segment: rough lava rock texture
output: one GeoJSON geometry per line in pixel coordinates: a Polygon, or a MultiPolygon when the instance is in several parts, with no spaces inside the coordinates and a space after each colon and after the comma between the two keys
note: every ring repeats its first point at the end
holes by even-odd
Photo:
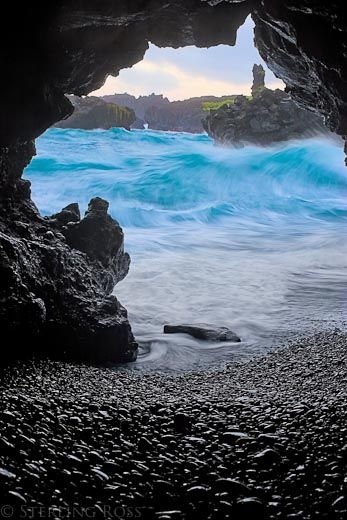
{"type": "Polygon", "coordinates": [[[59,0],[43,5],[36,3],[7,3],[0,33],[2,81],[0,87],[0,214],[1,246],[0,322],[3,333],[12,332],[16,339],[22,338],[19,349],[29,352],[36,340],[42,346],[44,337],[48,338],[47,350],[57,341],[62,352],[65,348],[64,336],[90,354],[96,347],[102,349],[109,331],[120,328],[119,343],[126,352],[133,351],[133,340],[124,312],[113,297],[107,296],[112,278],[117,279],[115,272],[69,246],[63,233],[41,217],[30,200],[30,184],[20,178],[34,151],[33,140],[54,123],[71,115],[74,107],[64,94],[85,95],[100,87],[108,74],[117,75],[120,70],[141,61],[150,42],[160,47],[193,45],[207,47],[219,44],[235,45],[237,30],[251,13],[256,24],[255,42],[262,56],[276,75],[284,80],[290,93],[301,105],[324,116],[330,129],[342,135],[347,135],[347,28],[344,2],[340,0],[189,0],[118,0],[59,0]],[[11,39],[7,36],[11,25],[11,39]]]}
{"type": "Polygon", "coordinates": [[[233,103],[226,104],[215,110],[211,110],[209,114],[203,122],[205,131],[219,144],[234,146],[242,146],[248,143],[259,145],[268,145],[278,142],[294,139],[307,138],[319,134],[328,133],[328,129],[324,126],[322,118],[313,113],[301,108],[285,93],[281,89],[273,90],[262,88],[255,92],[251,100],[242,95],[235,98],[233,103]]]}
{"type": "Polygon", "coordinates": [[[258,91],[262,90],[265,86],[265,71],[262,65],[254,64],[252,71],[253,77],[253,82],[251,90],[252,96],[254,96],[258,91]]]}
{"type": "Polygon", "coordinates": [[[252,69],[253,74],[252,95],[250,99],[242,95],[235,97],[232,103],[227,103],[216,109],[212,109],[207,117],[203,121],[204,130],[219,144],[239,146],[249,143],[260,145],[269,145],[277,142],[308,137],[319,134],[328,133],[328,128],[324,126],[322,117],[300,107],[285,93],[281,89],[272,90],[265,88],[265,71],[262,65],[255,64],[252,69]]]}
{"type": "MultiPolygon", "coordinates": [[[[53,358],[77,359],[89,362],[127,362],[136,359],[137,346],[131,331],[126,311],[111,293],[115,284],[127,274],[130,260],[123,248],[123,234],[121,228],[107,213],[108,203],[100,199],[93,199],[85,217],[80,221],[78,204],[72,204],[50,218],[42,218],[30,198],[30,187],[28,181],[19,180],[12,192],[1,191],[0,218],[0,265],[1,291],[0,322],[4,339],[0,353],[0,361],[29,356],[33,353],[48,355],[53,358]]],[[[16,159],[12,154],[9,158],[12,172],[16,159]]],[[[26,151],[28,161],[33,150],[30,146],[26,151]]],[[[18,171],[24,165],[18,159],[18,171]]]]}
{"type": "Polygon", "coordinates": [[[301,105],[323,115],[329,128],[341,135],[347,135],[347,91],[346,87],[347,71],[347,29],[345,3],[341,0],[279,0],[262,0],[253,12],[253,17],[255,24],[255,43],[261,55],[273,72],[284,81],[291,96],[301,105]]]}

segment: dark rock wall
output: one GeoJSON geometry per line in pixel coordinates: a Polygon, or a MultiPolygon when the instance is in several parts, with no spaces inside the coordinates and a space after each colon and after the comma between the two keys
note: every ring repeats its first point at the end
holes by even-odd
{"type": "MultiPolygon", "coordinates": [[[[22,171],[34,152],[32,141],[51,125],[71,114],[73,107],[64,94],[85,95],[101,86],[109,73],[116,75],[122,68],[129,67],[142,59],[150,41],[159,46],[210,46],[220,44],[235,44],[237,30],[251,12],[256,24],[255,42],[262,56],[276,75],[285,81],[292,96],[302,105],[325,116],[330,129],[343,135],[347,134],[347,100],[346,77],[347,59],[345,2],[340,0],[188,0],[59,0],[45,3],[8,3],[2,13],[0,37],[1,58],[0,109],[0,302],[0,323],[3,335],[12,333],[21,351],[29,353],[35,342],[47,351],[57,344],[62,353],[67,345],[77,356],[115,360],[131,359],[136,349],[124,311],[114,297],[109,296],[110,287],[117,281],[126,261],[119,263],[122,253],[116,254],[117,260],[106,267],[101,261],[69,246],[66,236],[51,222],[43,220],[30,200],[30,185],[21,179],[22,171]]],[[[12,351],[13,341],[1,347],[2,354],[12,351]]]]}
{"type": "Polygon", "coordinates": [[[325,116],[326,122],[332,130],[342,135],[347,134],[347,28],[346,5],[343,0],[262,0],[253,14],[255,25],[255,43],[261,55],[272,71],[286,83],[288,92],[301,105],[325,116]]]}
{"type": "Polygon", "coordinates": [[[204,130],[202,122],[207,113],[203,110],[203,102],[222,102],[223,100],[230,99],[231,95],[220,97],[210,96],[198,97],[180,101],[174,101],[169,103],[163,107],[152,107],[146,110],[144,118],[145,122],[148,123],[150,129],[165,131],[171,131],[197,133],[202,133],[204,130]]]}
{"type": "Polygon", "coordinates": [[[216,110],[212,110],[203,122],[206,132],[219,144],[234,146],[242,146],[248,143],[259,145],[267,145],[292,139],[300,139],[328,133],[328,129],[324,126],[322,117],[298,106],[289,96],[281,90],[272,90],[262,87],[257,87],[251,100],[244,96],[237,96],[232,103],[226,104],[216,110]]]}
{"type": "MultiPolygon", "coordinates": [[[[0,271],[1,289],[0,322],[3,338],[0,351],[0,362],[15,357],[25,357],[33,353],[49,355],[53,357],[99,362],[133,361],[136,357],[137,347],[128,322],[126,311],[111,293],[115,284],[127,274],[130,261],[129,257],[124,251],[123,233],[119,226],[107,213],[108,203],[96,199],[92,201],[85,217],[80,221],[78,206],[49,218],[42,218],[30,198],[30,185],[28,181],[12,178],[12,191],[1,192],[0,205],[0,271]]],[[[10,158],[11,165],[18,164],[18,170],[23,167],[24,151],[26,156],[25,163],[31,158],[33,151],[32,146],[19,147],[17,157],[12,150],[10,158]]],[[[8,154],[3,152],[2,158],[8,154]]]]}
{"type": "Polygon", "coordinates": [[[276,75],[285,81],[291,94],[303,105],[326,116],[331,129],[342,134],[347,133],[347,102],[346,77],[347,59],[345,2],[341,0],[243,0],[135,0],[131,2],[106,0],[59,0],[42,8],[38,5],[9,5],[3,20],[1,65],[2,71],[0,125],[0,144],[8,145],[33,139],[54,122],[70,115],[72,107],[63,94],[84,95],[100,87],[109,73],[117,75],[122,68],[131,66],[142,59],[150,41],[159,46],[210,46],[222,43],[231,45],[235,44],[237,30],[251,12],[256,25],[255,42],[262,56],[276,75]],[[10,23],[14,27],[10,41],[5,29],[10,23]]]}
{"type": "Polygon", "coordinates": [[[162,95],[153,94],[146,96],[142,96],[136,97],[125,93],[125,94],[106,95],[101,98],[108,103],[113,103],[133,109],[139,119],[144,121],[146,111],[154,107],[157,108],[162,108],[170,104],[170,100],[162,95]]]}

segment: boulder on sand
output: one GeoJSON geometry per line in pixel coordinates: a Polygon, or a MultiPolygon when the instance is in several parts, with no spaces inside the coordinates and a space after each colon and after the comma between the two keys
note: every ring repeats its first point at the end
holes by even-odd
{"type": "Polygon", "coordinates": [[[214,341],[218,341],[222,342],[227,341],[236,342],[240,342],[241,340],[235,333],[226,327],[215,327],[208,325],[204,324],[186,325],[188,324],[176,325],[171,325],[169,324],[164,326],[164,333],[167,334],[184,333],[190,335],[195,338],[201,340],[214,341]]]}

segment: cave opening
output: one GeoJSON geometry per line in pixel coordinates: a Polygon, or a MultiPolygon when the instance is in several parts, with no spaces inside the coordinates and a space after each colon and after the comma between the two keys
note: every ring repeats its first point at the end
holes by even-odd
{"type": "MultiPolygon", "coordinates": [[[[128,310],[130,323],[140,347],[137,367],[175,370],[210,366],[225,361],[249,358],[270,348],[285,337],[306,331],[317,316],[336,315],[344,301],[344,289],[337,286],[343,271],[346,248],[340,241],[346,209],[341,195],[347,190],[341,143],[330,134],[323,135],[320,129],[306,135],[289,134],[284,138],[267,142],[231,143],[227,146],[214,146],[212,137],[205,132],[201,121],[225,106],[233,105],[237,94],[251,100],[251,75],[253,63],[263,63],[253,45],[253,23],[249,17],[239,30],[237,47],[165,49],[150,46],[144,60],[131,69],[121,72],[119,78],[108,78],[103,86],[86,99],[101,99],[108,104],[121,103],[135,112],[134,128],[87,129],[85,119],[69,122],[79,110],[37,140],[38,155],[26,170],[26,178],[31,179],[33,198],[44,215],[56,214],[69,203],[78,203],[83,213],[92,197],[101,197],[110,203],[110,212],[125,232],[125,246],[132,259],[130,271],[113,292],[128,310]],[[196,324],[203,323],[215,328],[228,326],[242,341],[206,342],[184,334],[169,336],[163,333],[164,326],[171,323],[196,324]],[[235,83],[235,69],[239,70],[239,83],[235,83]],[[140,96],[145,107],[138,108],[140,96]],[[335,284],[336,292],[328,289],[335,284]],[[321,300],[322,291],[328,296],[321,300]]],[[[266,68],[266,87],[270,92],[284,87],[266,68]]],[[[266,120],[271,111],[251,117],[251,126],[257,123],[256,118],[266,120]]],[[[260,98],[258,105],[268,103],[267,98],[260,98]]],[[[271,98],[270,110],[277,101],[271,98]]]]}
{"type": "MultiPolygon", "coordinates": [[[[259,128],[282,137],[287,124],[275,130],[262,115],[246,127],[257,141],[242,147],[214,146],[213,142],[241,140],[232,121],[243,113],[247,122],[263,97],[241,98],[208,114],[207,135],[150,130],[90,130],[86,141],[84,130],[52,128],[37,140],[37,156],[22,179],[23,170],[35,154],[34,142],[47,128],[71,114],[72,106],[65,93],[82,96],[101,88],[107,74],[114,74],[141,61],[150,42],[159,47],[234,45],[237,31],[252,12],[257,48],[270,69],[284,81],[292,99],[314,114],[323,116],[329,130],[347,137],[347,43],[345,2],[338,0],[60,0],[56,2],[7,3],[3,11],[0,134],[0,389],[0,517],[60,518],[65,517],[234,520],[345,519],[347,509],[344,480],[346,456],[346,250],[345,241],[347,188],[341,141],[327,133],[265,144],[259,137],[259,128]],[[162,325],[174,318],[228,324],[243,341],[223,341],[230,356],[222,359],[223,345],[211,341],[200,345],[188,336],[163,336],[162,325]],[[263,352],[248,362],[234,363],[236,350],[263,352]],[[128,277],[129,257],[123,249],[123,234],[110,212],[124,224],[126,245],[134,260],[128,277]],[[123,302],[129,309],[129,317],[141,346],[138,364],[133,365],[138,348],[123,302]],[[33,205],[28,178],[32,180],[33,197],[45,216],[33,205]],[[92,201],[86,199],[86,182],[90,183],[92,201]],[[268,352],[274,338],[279,351],[268,352]],[[115,172],[117,183],[106,184],[115,172]]],[[[289,108],[283,93],[275,98],[289,108]]],[[[225,340],[228,332],[215,330],[225,340]]]]}

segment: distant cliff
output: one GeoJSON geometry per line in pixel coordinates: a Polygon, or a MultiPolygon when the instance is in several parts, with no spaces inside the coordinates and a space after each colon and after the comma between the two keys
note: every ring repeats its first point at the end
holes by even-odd
{"type": "Polygon", "coordinates": [[[204,131],[202,121],[206,114],[204,107],[204,103],[220,103],[232,96],[225,96],[220,98],[212,96],[206,96],[204,97],[197,97],[182,101],[174,101],[161,108],[157,108],[153,107],[147,110],[145,114],[145,120],[148,124],[150,128],[156,130],[181,132],[200,133],[204,131]]]}
{"type": "Polygon", "coordinates": [[[89,130],[98,128],[107,129],[114,127],[122,127],[126,129],[130,129],[136,119],[135,113],[131,108],[125,107],[112,103],[107,103],[100,98],[91,96],[82,98],[75,96],[68,96],[75,109],[72,115],[68,118],[59,122],[54,126],[61,128],[76,128],[89,130]]]}
{"type": "Polygon", "coordinates": [[[122,106],[127,106],[135,111],[137,118],[131,128],[143,128],[146,123],[150,129],[155,130],[200,133],[204,132],[202,120],[206,115],[203,105],[209,103],[214,104],[218,104],[231,98],[232,96],[217,97],[213,96],[196,97],[182,101],[176,101],[170,102],[165,96],[152,94],[148,96],[141,96],[137,98],[128,94],[116,94],[101,97],[104,101],[108,102],[116,103],[122,106]]]}
{"type": "Polygon", "coordinates": [[[259,145],[266,145],[277,142],[306,137],[328,132],[321,117],[297,106],[287,94],[281,90],[269,90],[264,85],[265,70],[260,66],[255,66],[253,70],[254,80],[252,88],[252,96],[248,97],[242,95],[238,96],[226,104],[214,110],[210,110],[209,114],[203,123],[205,131],[218,143],[229,145],[241,146],[245,143],[253,143],[259,145]]]}
{"type": "Polygon", "coordinates": [[[170,105],[170,101],[165,96],[161,95],[152,94],[147,96],[140,96],[137,98],[134,96],[125,93],[123,94],[106,95],[101,98],[108,103],[113,103],[117,104],[121,106],[128,107],[134,110],[138,119],[144,122],[145,116],[146,111],[154,107],[157,108],[161,108],[170,105]]]}

